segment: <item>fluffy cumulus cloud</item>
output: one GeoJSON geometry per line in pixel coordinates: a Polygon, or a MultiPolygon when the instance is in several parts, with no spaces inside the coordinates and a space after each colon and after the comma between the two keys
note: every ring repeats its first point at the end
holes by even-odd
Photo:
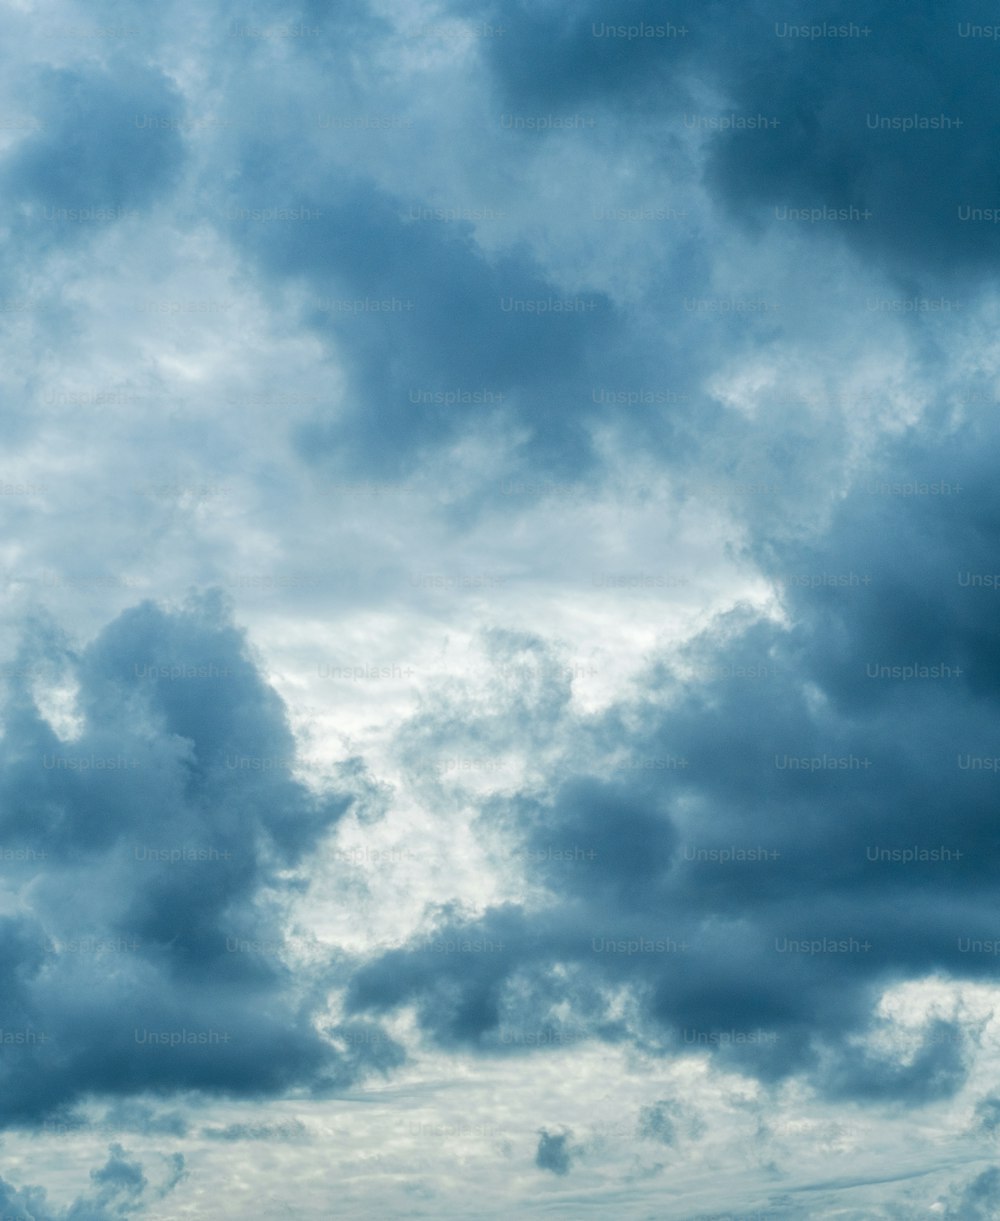
{"type": "Polygon", "coordinates": [[[54,659],[56,640],[43,631],[24,644],[3,715],[3,834],[6,845],[9,911],[4,917],[4,1122],[47,1121],[92,1094],[125,1095],[168,1089],[195,1089],[253,1096],[352,1081],[360,1067],[337,1054],[312,1021],[320,1002],[313,971],[294,975],[287,961],[282,915],[303,863],[350,804],[345,795],[312,793],[293,774],[295,744],[278,697],[262,679],[220,600],[208,596],[169,613],[146,602],[126,612],[78,655],[67,649],[54,659]],[[59,661],[51,680],[75,685],[73,736],[61,738],[39,712],[29,686],[59,661]]]}
{"type": "Polygon", "coordinates": [[[468,967],[457,958],[443,962],[422,944],[361,969],[353,984],[352,1004],[381,1010],[387,999],[428,998],[427,1026],[439,1039],[496,1042],[507,1014],[541,1028],[562,1012],[571,1028],[618,1039],[629,1028],[681,1053],[704,1045],[766,1077],[809,1071],[839,1096],[928,1099],[955,1091],[969,1067],[959,1029],[932,1027],[908,1064],[861,1049],[855,1041],[877,1020],[873,1002],[895,979],[939,973],[978,980],[992,979],[993,777],[990,746],[998,730],[991,706],[997,642],[991,611],[989,505],[995,496],[977,471],[994,430],[970,429],[972,436],[936,443],[933,458],[914,459],[910,440],[868,469],[841,502],[822,538],[750,545],[781,599],[782,623],[731,611],[676,649],[666,650],[635,680],[634,695],[588,717],[560,721],[563,750],[540,793],[536,783],[492,798],[480,817],[504,823],[543,891],[524,909],[492,908],[467,925],[450,918],[445,934],[457,943],[505,946],[468,967]],[[951,496],[880,494],[893,486],[929,488],[931,470],[949,475],[951,496]]]}
{"type": "Polygon", "coordinates": [[[617,1217],[984,1218],[997,1214],[1000,1075],[996,923],[1000,532],[995,163],[999,28],[987,5],[783,5],[556,3],[259,4],[77,7],[8,6],[0,90],[3,296],[0,300],[0,1061],[1,1215],[79,1221],[124,1217],[507,1215],[597,1208],[617,1217]]]}

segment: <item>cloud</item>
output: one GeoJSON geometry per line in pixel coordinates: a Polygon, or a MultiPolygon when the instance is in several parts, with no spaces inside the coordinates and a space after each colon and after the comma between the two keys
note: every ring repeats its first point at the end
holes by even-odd
{"type": "Polygon", "coordinates": [[[230,1124],[222,1128],[204,1128],[201,1134],[208,1139],[229,1142],[265,1140],[270,1141],[292,1141],[301,1139],[308,1131],[300,1121],[293,1120],[279,1124],[252,1124],[238,1123],[230,1124]]]}
{"type": "MultiPolygon", "coordinates": [[[[0,332],[5,533],[0,761],[0,1124],[39,1155],[46,1135],[185,1137],[243,1185],[212,1202],[220,1212],[266,1207],[260,1142],[275,1142],[308,1212],[324,1099],[352,1101],[350,1139],[383,1146],[393,1175],[351,1153],[341,1193],[356,1211],[455,1207],[426,1133],[457,1142],[484,1211],[501,1211],[513,1189],[460,1123],[392,1135],[394,1104],[454,1119],[478,1090],[500,1095],[505,1152],[538,1133],[536,1167],[566,1177],[596,1081],[614,1061],[628,1151],[605,1129],[586,1144],[587,1161],[629,1185],[621,1211],[652,1212],[668,1148],[679,1195],[711,1164],[716,1213],[774,1183],[819,1135],[822,1157],[902,1157],[838,1121],[848,1110],[952,1133],[990,1044],[953,996],[993,987],[997,701],[994,267],[995,25],[982,0],[953,17],[919,0],[902,16],[881,0],[862,17],[828,0],[805,21],[789,6],[676,4],[668,17],[640,16],[623,0],[336,9],[305,1],[204,14],[183,2],[129,26],[113,4],[79,17],[14,9],[0,116],[0,180],[8,203],[0,332]],[[559,1129],[536,1127],[539,1103],[564,1076],[575,1084],[559,1129]],[[310,1122],[227,1111],[230,1098],[251,1108],[294,1098],[310,1122]],[[758,1126],[749,1172],[731,1155],[747,1112],[758,1126]],[[360,1093],[373,1074],[396,1077],[397,1093],[360,1093]],[[438,676],[476,654],[488,674],[438,676]],[[316,680],[318,656],[356,677],[316,680]]],[[[142,1155],[115,1146],[69,1214],[9,1185],[7,1212],[84,1220],[134,1212],[187,1173],[178,1153],[158,1189],[142,1155]]],[[[890,1211],[895,1170],[825,1170],[823,1206],[890,1211]]],[[[957,1215],[990,1212],[989,1172],[940,1195],[957,1215]]],[[[991,1094],[974,1111],[980,1137],[996,1127],[991,1094]]],[[[73,1198],[52,1161],[53,1198],[73,1198]]]]}
{"type": "MultiPolygon", "coordinates": [[[[650,1043],[670,1055],[700,1050],[769,1081],[804,1072],[831,1096],[927,1101],[953,1093],[967,1077],[971,1049],[952,1026],[932,1027],[913,1054],[864,1046],[876,1032],[872,1010],[880,992],[900,980],[941,974],[956,979],[989,979],[993,938],[985,901],[992,887],[989,740],[996,718],[996,632],[987,582],[992,563],[988,505],[996,498],[982,475],[982,455],[995,440],[993,424],[942,434],[920,444],[908,434],[859,472],[825,531],[763,545],[751,531],[747,547],[778,589],[786,622],[738,611],[723,617],[687,645],[654,661],[630,698],[594,715],[566,718],[559,703],[534,702],[535,738],[560,742],[543,783],[483,802],[481,828],[501,828],[540,889],[529,900],[490,907],[469,920],[454,910],[431,914],[436,939],[469,950],[448,957],[415,942],[360,968],[348,997],[355,1013],[416,1001],[426,1030],[440,1043],[497,1048],[502,1030],[558,1028],[650,1043]]],[[[475,718],[458,727],[443,717],[426,722],[438,753],[451,754],[450,735],[481,733],[475,718]]]]}
{"type": "Polygon", "coordinates": [[[962,1045],[959,1026],[943,1022],[934,1024],[913,1058],[902,1064],[897,1058],[875,1055],[864,1049],[854,1055],[846,1052],[827,1084],[830,1092],[854,1099],[903,1098],[915,1105],[952,1096],[965,1081],[968,1074],[968,1052],[962,1045]]]}
{"type": "MultiPolygon", "coordinates": [[[[146,1210],[149,1182],[140,1163],[129,1159],[125,1149],[118,1143],[109,1146],[109,1157],[104,1166],[90,1171],[90,1177],[95,1189],[91,1193],[78,1196],[66,1209],[58,1209],[48,1205],[45,1190],[34,1187],[18,1189],[0,1179],[0,1205],[3,1209],[3,1216],[11,1221],[114,1221],[146,1210]]],[[[166,1159],[171,1168],[166,1179],[155,1192],[156,1198],[164,1198],[185,1175],[183,1157],[178,1154],[166,1159]]]]}
{"type": "Polygon", "coordinates": [[[342,1059],[312,1025],[312,1015],[322,993],[307,972],[292,972],[281,922],[300,866],[348,809],[348,795],[312,792],[292,775],[295,745],[281,701],[264,681],[220,598],[209,594],[172,611],[147,603],[127,611],[81,650],[41,628],[25,640],[22,662],[3,711],[5,733],[0,748],[3,840],[11,847],[25,911],[0,923],[4,1039],[3,1120],[26,1125],[55,1115],[90,1094],[120,1096],[191,1089],[253,1097],[353,1080],[366,1069],[366,1047],[358,1044],[342,1059]],[[46,663],[76,686],[76,735],[61,739],[39,710],[28,678],[46,663]],[[266,758],[274,768],[253,766],[266,758]]]}
{"type": "Polygon", "coordinates": [[[189,1128],[188,1120],[177,1111],[159,1112],[146,1104],[132,1100],[123,1100],[108,1109],[98,1127],[139,1133],[145,1135],[155,1135],[181,1137],[187,1135],[189,1128]]]}
{"type": "Polygon", "coordinates": [[[535,1159],[536,1166],[559,1176],[566,1176],[570,1170],[573,1152],[567,1141],[572,1137],[572,1132],[552,1133],[543,1128],[539,1134],[539,1139],[535,1159]]]}
{"type": "Polygon", "coordinates": [[[141,1194],[147,1185],[147,1181],[138,1162],[127,1162],[123,1146],[113,1144],[110,1148],[111,1156],[107,1164],[102,1169],[91,1171],[91,1179],[102,1191],[132,1195],[141,1194]]]}
{"type": "Polygon", "coordinates": [[[518,3],[483,6],[483,21],[507,25],[507,35],[482,40],[483,57],[507,106],[561,109],[590,107],[606,118],[641,126],[651,143],[687,121],[701,127],[705,183],[711,196],[754,235],[781,227],[807,233],[812,246],[832,236],[881,261],[902,283],[978,283],[997,254],[992,216],[996,181],[988,152],[995,133],[996,82],[982,67],[992,53],[990,6],[975,2],[954,15],[924,1],[908,8],[904,19],[891,4],[875,4],[862,13],[832,0],[807,14],[783,3],[756,6],[734,39],[731,15],[719,6],[674,5],[668,21],[637,14],[629,4],[587,4],[567,13],[518,3]]]}
{"type": "Polygon", "coordinates": [[[967,1184],[958,1194],[958,1199],[948,1206],[945,1216],[956,1221],[985,1221],[994,1215],[1000,1203],[1000,1168],[990,1167],[971,1180],[967,1184]]]}
{"type": "Polygon", "coordinates": [[[991,1135],[995,1134],[1000,1126],[1000,1099],[993,1095],[988,1095],[980,1100],[976,1105],[975,1114],[978,1130],[984,1134],[991,1135]]]}
{"type": "MultiPolygon", "coordinates": [[[[411,470],[424,450],[444,446],[498,415],[529,427],[535,445],[554,469],[577,470],[592,460],[588,438],[571,404],[586,404],[594,380],[593,357],[615,343],[622,324],[606,294],[589,290],[567,294],[523,252],[488,256],[475,244],[469,224],[436,225],[407,220],[408,203],[364,180],[344,181],[340,173],[298,187],[296,202],[309,218],[270,232],[252,213],[261,198],[259,184],[253,198],[232,195],[225,203],[232,240],[257,259],[263,274],[280,282],[303,280],[310,290],[301,321],[326,339],[347,370],[350,396],[346,412],[332,405],[299,435],[301,453],[314,459],[324,452],[384,477],[411,470]]],[[[275,147],[273,198],[284,198],[278,186],[289,175],[280,167],[281,147],[275,147]]]]}
{"type": "MultiPolygon", "coordinates": [[[[54,255],[86,246],[116,226],[138,226],[177,184],[185,161],[184,143],[180,133],[182,100],[170,77],[156,68],[120,56],[113,64],[58,67],[47,64],[14,68],[19,85],[17,104],[31,109],[31,121],[14,149],[0,163],[0,181],[12,208],[10,239],[4,257],[12,288],[19,287],[24,298],[38,299],[38,269],[54,255]]],[[[66,302],[60,302],[48,323],[68,335],[66,302]]]]}
{"type": "Polygon", "coordinates": [[[638,1134],[640,1139],[658,1142],[674,1148],[683,1136],[697,1140],[705,1131],[705,1126],[691,1106],[685,1103],[670,1099],[662,1099],[641,1108],[638,1118],[638,1134]]]}

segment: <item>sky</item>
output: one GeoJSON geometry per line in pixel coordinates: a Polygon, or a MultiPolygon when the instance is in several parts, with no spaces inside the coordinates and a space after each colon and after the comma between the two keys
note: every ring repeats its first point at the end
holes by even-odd
{"type": "Polygon", "coordinates": [[[986,1221],[1000,1216],[1000,830],[1000,481],[999,24],[987,3],[933,4],[690,0],[394,0],[196,5],[4,0],[0,53],[0,1221],[613,1217],[628,1221],[986,1221]]]}

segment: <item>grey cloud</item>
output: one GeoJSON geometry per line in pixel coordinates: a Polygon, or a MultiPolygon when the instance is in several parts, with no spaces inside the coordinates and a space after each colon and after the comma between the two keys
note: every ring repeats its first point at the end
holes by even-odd
{"type": "Polygon", "coordinates": [[[534,1162],[538,1168],[547,1170],[558,1176],[564,1176],[568,1174],[571,1166],[573,1151],[568,1142],[572,1135],[572,1132],[553,1133],[543,1128],[539,1134],[539,1139],[534,1162]]]}
{"type": "MultiPolygon", "coordinates": [[[[4,978],[2,1020],[10,1048],[3,1067],[4,1122],[24,1125],[58,1117],[88,1093],[120,1097],[188,1089],[256,1096],[300,1088],[323,1090],[368,1071],[367,1047],[358,1044],[343,1058],[311,1025],[313,1006],[323,1003],[320,978],[295,977],[271,947],[284,945],[281,923],[288,896],[297,894],[294,874],[350,805],[350,797],[337,793],[312,794],[286,771],[267,772],[239,767],[240,759],[294,755],[294,743],[280,699],[264,682],[219,597],[209,594],[172,613],[148,603],[126,612],[81,651],[64,644],[61,652],[78,684],[82,732],[73,742],[60,741],[34,704],[26,679],[12,683],[0,756],[3,842],[26,848],[15,868],[31,896],[25,915],[0,922],[0,965],[4,978]]],[[[25,660],[56,654],[52,633],[42,630],[25,639],[25,660]]]]}

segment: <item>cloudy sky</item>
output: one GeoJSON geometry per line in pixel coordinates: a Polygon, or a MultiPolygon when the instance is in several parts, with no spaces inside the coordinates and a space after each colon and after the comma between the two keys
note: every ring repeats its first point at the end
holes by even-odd
{"type": "Polygon", "coordinates": [[[0,59],[0,1219],[26,1221],[418,1217],[984,1221],[1000,1216],[1000,911],[1000,562],[999,27],[991,4],[820,3],[603,0],[376,0],[206,5],[5,0],[0,59]]]}

